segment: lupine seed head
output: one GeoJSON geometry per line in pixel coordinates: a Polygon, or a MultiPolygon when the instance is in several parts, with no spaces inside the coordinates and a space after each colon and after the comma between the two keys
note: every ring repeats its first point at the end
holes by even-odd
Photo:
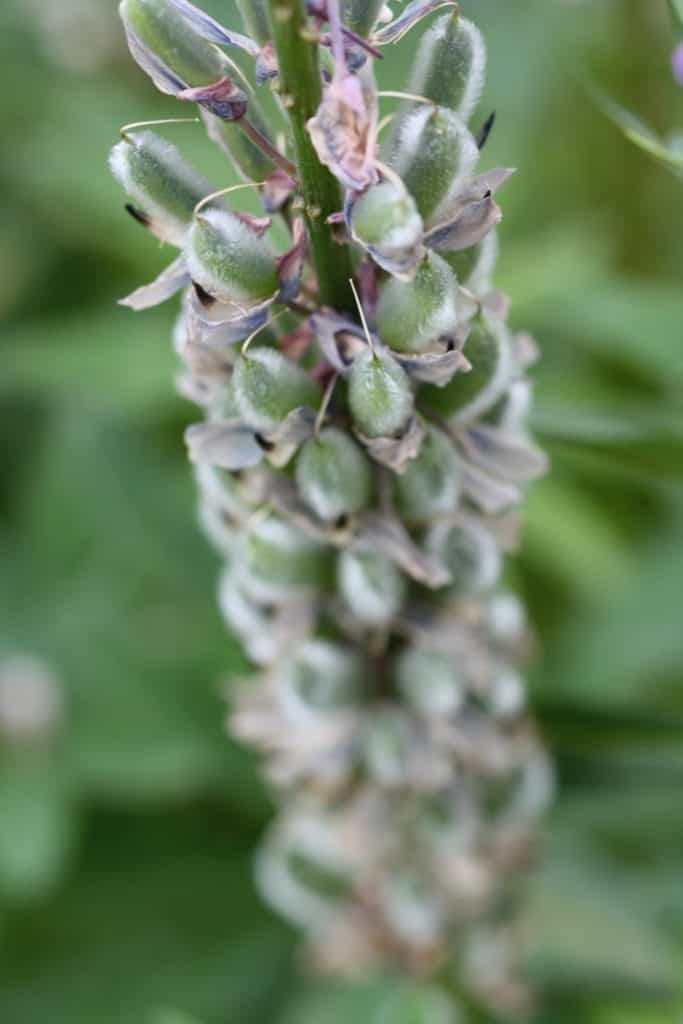
{"type": "Polygon", "coordinates": [[[462,482],[462,467],[451,440],[439,429],[429,426],[417,457],[409,462],[403,474],[396,477],[395,484],[397,505],[404,518],[411,523],[425,521],[437,516],[455,512],[460,494],[462,482]]]}
{"type": "Polygon", "coordinates": [[[109,165],[114,176],[149,219],[151,229],[163,240],[179,246],[183,244],[196,205],[213,191],[212,186],[185,161],[176,146],[150,131],[143,131],[128,135],[112,149],[109,165]]]}
{"type": "Polygon", "coordinates": [[[305,370],[277,350],[264,347],[250,348],[235,364],[232,378],[234,398],[244,422],[255,430],[268,434],[275,431],[289,413],[302,406],[316,407],[320,400],[320,389],[305,370]]]}
{"type": "Polygon", "coordinates": [[[369,549],[359,550],[347,549],[340,554],[337,569],[337,582],[339,591],[347,607],[365,625],[380,626],[389,622],[399,612],[407,587],[405,578],[395,564],[379,552],[369,549]]]}
{"type": "Polygon", "coordinates": [[[391,159],[392,165],[402,177],[406,187],[413,197],[421,215],[425,220],[438,216],[438,207],[457,190],[459,183],[471,173],[479,156],[477,144],[462,120],[448,108],[421,104],[410,111],[400,120],[391,159]]]}
{"type": "Polygon", "coordinates": [[[372,483],[368,461],[358,445],[345,432],[329,426],[304,444],[298,457],[296,468],[296,479],[301,497],[320,519],[331,521],[353,514],[367,505],[371,495],[372,483]]]}
{"type": "Polygon", "coordinates": [[[274,254],[267,240],[240,217],[226,210],[207,209],[195,218],[188,234],[186,253],[188,268],[193,279],[210,295],[222,302],[249,307],[275,295],[278,289],[277,269],[274,254]]]}
{"type": "Polygon", "coordinates": [[[413,394],[408,377],[396,360],[386,351],[373,352],[368,347],[354,361],[349,380],[349,401],[355,425],[369,438],[399,435],[408,424],[413,410],[413,394]]]}
{"type": "Polygon", "coordinates": [[[447,263],[436,253],[429,251],[424,256],[412,281],[404,281],[390,277],[382,286],[376,317],[378,332],[383,342],[397,351],[417,353],[423,351],[442,337],[452,335],[458,325],[457,300],[457,282],[447,263]]]}

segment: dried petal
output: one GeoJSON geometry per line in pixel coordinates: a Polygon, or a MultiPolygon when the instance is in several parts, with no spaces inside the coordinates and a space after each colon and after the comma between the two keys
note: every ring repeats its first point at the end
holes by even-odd
{"type": "Polygon", "coordinates": [[[377,181],[378,175],[374,164],[375,156],[377,111],[374,102],[368,107],[358,76],[346,74],[342,79],[335,78],[324,90],[322,101],[314,117],[307,122],[307,127],[320,161],[325,164],[346,188],[361,191],[377,181]]]}
{"type": "Polygon", "coordinates": [[[369,548],[376,550],[394,562],[413,579],[433,589],[437,589],[449,583],[451,578],[448,570],[440,559],[429,554],[417,547],[399,520],[374,513],[366,517],[363,527],[356,536],[357,549],[369,548]]]}
{"type": "Polygon", "coordinates": [[[184,258],[180,256],[172,263],[151,283],[137,289],[129,295],[119,301],[119,304],[138,311],[150,308],[160,304],[178,292],[190,282],[190,278],[184,258]]]}
{"type": "Polygon", "coordinates": [[[176,94],[178,99],[194,102],[205,108],[208,112],[222,120],[230,122],[238,120],[243,117],[247,110],[248,103],[246,94],[238,87],[230,77],[226,75],[219,80],[207,86],[193,87],[184,89],[176,94]]]}
{"type": "Polygon", "coordinates": [[[335,371],[345,376],[349,374],[355,360],[368,346],[362,328],[351,319],[340,314],[325,311],[313,314],[309,321],[319,346],[326,360],[335,371]]]}
{"type": "Polygon", "coordinates": [[[446,252],[466,249],[480,242],[502,219],[502,213],[491,194],[481,199],[469,204],[453,220],[430,229],[425,236],[425,244],[434,250],[446,252]]]}
{"type": "Polygon", "coordinates": [[[421,382],[432,384],[438,387],[445,387],[457,372],[470,372],[471,364],[459,348],[447,344],[440,348],[418,354],[395,353],[395,357],[410,377],[421,382]]]}
{"type": "Polygon", "coordinates": [[[476,424],[463,431],[460,436],[460,443],[469,461],[475,464],[491,475],[511,483],[524,483],[537,478],[545,473],[548,467],[547,455],[522,434],[514,434],[495,426],[484,424],[476,424]]]}
{"type": "Polygon", "coordinates": [[[284,302],[293,300],[299,292],[302,273],[307,254],[308,238],[303,218],[297,218],[293,225],[293,236],[292,245],[288,251],[276,259],[278,279],[280,286],[279,300],[284,302]]]}
{"type": "Polygon", "coordinates": [[[413,416],[400,436],[379,436],[369,437],[363,434],[360,430],[356,429],[356,434],[366,448],[372,458],[399,474],[403,473],[410,461],[416,457],[420,449],[424,435],[424,429],[420,420],[413,416]]]}
{"type": "Polygon", "coordinates": [[[266,178],[262,194],[263,205],[266,212],[272,214],[280,211],[293,196],[296,188],[294,180],[281,168],[277,168],[266,178]]]}
{"type": "Polygon", "coordinates": [[[253,56],[258,56],[260,46],[248,37],[240,33],[227,29],[205,12],[196,7],[187,0],[167,0],[168,4],[177,10],[191,26],[195,29],[206,39],[217,44],[238,47],[253,56]]]}

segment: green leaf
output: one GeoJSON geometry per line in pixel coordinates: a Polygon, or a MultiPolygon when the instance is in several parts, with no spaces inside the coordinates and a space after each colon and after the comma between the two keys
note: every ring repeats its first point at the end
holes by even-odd
{"type": "MultiPolygon", "coordinates": [[[[596,86],[589,86],[589,92],[600,109],[621,131],[626,138],[678,176],[683,176],[683,149],[679,138],[675,137],[668,141],[661,139],[653,129],[640,117],[623,107],[596,86]]],[[[681,0],[670,0],[678,7],[681,0]]],[[[672,10],[678,18],[678,11],[672,10]]]]}

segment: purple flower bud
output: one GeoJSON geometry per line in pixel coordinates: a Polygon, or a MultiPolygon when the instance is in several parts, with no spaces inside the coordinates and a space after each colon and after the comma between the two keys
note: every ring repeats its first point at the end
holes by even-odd
{"type": "Polygon", "coordinates": [[[683,85],[683,43],[680,43],[674,50],[672,56],[672,66],[674,77],[678,84],[683,85]]]}

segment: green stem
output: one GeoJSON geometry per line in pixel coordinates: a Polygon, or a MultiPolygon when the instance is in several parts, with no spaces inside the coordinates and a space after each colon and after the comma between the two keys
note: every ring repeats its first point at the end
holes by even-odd
{"type": "Polygon", "coordinates": [[[353,299],[348,282],[352,272],[348,247],[336,243],[325,218],[343,208],[340,188],[335,178],[319,161],[306,127],[307,120],[314,116],[321,101],[322,91],[316,44],[308,38],[305,11],[302,0],[268,0],[271,29],[279,66],[279,90],[291,124],[300,187],[302,193],[313,261],[318,279],[320,302],[338,309],[353,310],[353,299]]]}

